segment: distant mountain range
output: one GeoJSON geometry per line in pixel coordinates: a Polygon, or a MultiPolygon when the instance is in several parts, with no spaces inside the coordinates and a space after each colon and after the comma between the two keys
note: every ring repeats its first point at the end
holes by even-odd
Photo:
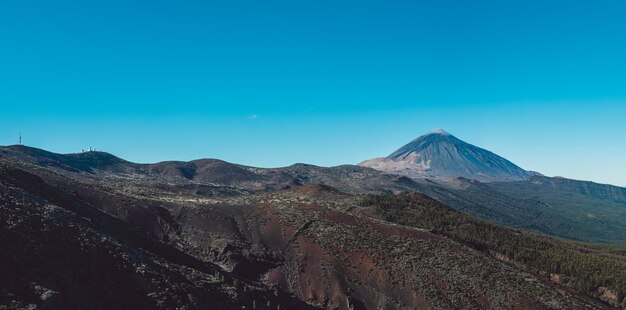
{"type": "Polygon", "coordinates": [[[319,167],[305,164],[269,169],[245,166],[214,159],[136,164],[103,152],[59,154],[20,145],[0,148],[0,271],[0,308],[95,309],[184,309],[403,309],[502,308],[539,309],[601,309],[618,305],[626,292],[626,256],[611,248],[576,244],[525,231],[531,230],[569,239],[626,244],[624,189],[591,183],[534,176],[524,180],[486,183],[466,178],[453,178],[445,182],[395,175],[360,166],[319,167]]]}
{"type": "Polygon", "coordinates": [[[442,129],[437,129],[427,134],[419,137],[384,158],[377,158],[364,161],[358,165],[376,169],[388,173],[408,176],[414,178],[427,178],[445,180],[461,177],[487,182],[498,181],[526,180],[537,173],[527,171],[507,160],[491,152],[462,141],[442,129]]]}
{"type": "MultiPolygon", "coordinates": [[[[307,184],[322,184],[350,194],[369,194],[411,192],[423,193],[440,201],[448,206],[473,216],[509,227],[520,228],[577,241],[626,244],[626,189],[619,187],[591,182],[545,177],[536,173],[526,172],[508,161],[492,153],[467,144],[444,132],[435,132],[421,137],[392,154],[401,158],[401,154],[412,154],[422,146],[429,145],[423,149],[445,149],[457,145],[459,149],[472,151],[450,153],[468,157],[470,153],[473,159],[488,158],[488,161],[463,161],[472,168],[459,170],[461,165],[434,166],[451,168],[426,171],[430,174],[444,170],[433,179],[410,177],[396,173],[389,173],[362,166],[348,165],[333,167],[321,167],[305,164],[300,164],[279,168],[259,168],[229,163],[218,159],[204,159],[187,162],[171,161],[149,164],[138,164],[129,162],[104,152],[89,152],[63,155],[25,146],[0,147],[0,154],[39,166],[86,175],[141,175],[151,178],[157,176],[192,181],[177,191],[217,195],[236,195],[294,188],[307,184]],[[490,182],[480,182],[465,171],[485,168],[479,177],[491,176],[490,182]],[[490,161],[500,163],[497,170],[489,165],[490,161]],[[452,171],[459,171],[468,177],[454,176],[452,171]],[[495,177],[514,180],[493,181],[495,177]]],[[[430,162],[450,162],[449,157],[432,155],[430,162]]]]}
{"type": "Polygon", "coordinates": [[[509,226],[533,230],[552,235],[580,241],[618,243],[626,244],[626,188],[586,181],[571,180],[559,177],[550,178],[533,171],[526,171],[513,163],[489,151],[467,143],[439,128],[412,141],[386,157],[367,160],[358,165],[371,168],[390,174],[409,177],[417,183],[428,184],[423,180],[432,180],[437,186],[430,185],[418,190],[431,196],[454,208],[475,216],[509,226]]]}
{"type": "Polygon", "coordinates": [[[440,129],[420,137],[388,156],[355,165],[328,167],[300,164],[277,168],[258,168],[212,159],[136,164],[101,151],[59,154],[21,145],[0,147],[0,214],[8,220],[0,228],[0,240],[12,250],[0,253],[0,277],[8,279],[11,288],[0,291],[0,308],[10,299],[10,308],[25,308],[31,303],[53,308],[83,308],[98,302],[102,307],[207,308],[215,297],[225,309],[274,305],[290,308],[400,309],[418,307],[445,309],[456,307],[497,307],[510,303],[525,308],[603,308],[571,289],[564,296],[562,283],[617,306],[626,293],[626,254],[611,248],[626,246],[626,189],[610,185],[548,177],[525,170],[495,154],[462,141],[440,129]],[[110,275],[99,281],[116,288],[113,295],[102,295],[92,281],[94,273],[110,275]],[[514,278],[527,268],[558,276],[559,284],[537,275],[514,278]],[[610,246],[608,251],[596,244],[591,247],[550,239],[527,231],[571,240],[610,246]],[[98,254],[90,244],[103,244],[112,250],[98,254]],[[92,283],[84,289],[72,283],[92,283]],[[469,289],[486,293],[465,295],[469,289]],[[493,270],[507,280],[500,283],[493,270]],[[90,261],[92,265],[73,264],[78,261],[90,261]],[[515,263],[502,268],[501,260],[515,263]],[[39,224],[49,227],[42,235],[39,224]]]}

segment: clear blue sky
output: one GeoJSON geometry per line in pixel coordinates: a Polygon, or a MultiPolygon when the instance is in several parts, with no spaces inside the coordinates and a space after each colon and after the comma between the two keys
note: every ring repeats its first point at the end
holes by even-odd
{"type": "Polygon", "coordinates": [[[211,157],[254,166],[283,166],[298,162],[326,165],[356,163],[372,157],[385,156],[412,139],[438,126],[462,139],[495,152],[526,168],[553,175],[626,185],[626,1],[208,1],[192,0],[170,1],[64,1],[1,0],[0,9],[0,145],[16,144],[18,133],[22,131],[25,144],[58,152],[72,152],[92,146],[138,162],[211,157]]]}

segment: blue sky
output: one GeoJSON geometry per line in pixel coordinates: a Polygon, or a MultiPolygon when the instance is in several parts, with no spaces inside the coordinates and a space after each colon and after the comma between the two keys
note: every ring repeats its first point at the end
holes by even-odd
{"type": "Polygon", "coordinates": [[[26,144],[58,152],[72,152],[92,146],[138,162],[211,157],[254,166],[283,166],[298,162],[326,165],[356,163],[372,157],[385,156],[400,146],[435,127],[442,127],[463,140],[493,151],[526,168],[547,174],[626,185],[626,1],[323,1],[50,1],[2,0],[0,6],[0,145],[14,144],[20,131],[26,144]]]}

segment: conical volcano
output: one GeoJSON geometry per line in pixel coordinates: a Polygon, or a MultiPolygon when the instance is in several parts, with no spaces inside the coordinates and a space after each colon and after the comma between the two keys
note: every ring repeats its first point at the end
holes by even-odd
{"type": "Polygon", "coordinates": [[[377,158],[364,161],[358,165],[372,168],[389,173],[397,174],[415,178],[450,179],[460,177],[486,182],[516,180],[525,180],[530,178],[532,174],[509,161],[489,151],[462,141],[442,129],[437,129],[419,137],[400,148],[385,158],[377,158]]]}

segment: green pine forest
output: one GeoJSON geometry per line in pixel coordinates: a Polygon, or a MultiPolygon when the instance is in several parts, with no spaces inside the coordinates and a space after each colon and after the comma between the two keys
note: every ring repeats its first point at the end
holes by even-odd
{"type": "Polygon", "coordinates": [[[556,239],[525,231],[506,228],[479,220],[456,211],[424,195],[413,193],[412,194],[384,195],[368,195],[362,202],[363,207],[373,208],[377,216],[381,219],[402,225],[428,229],[435,233],[443,235],[470,246],[485,253],[493,254],[498,253],[543,273],[560,275],[562,283],[592,295],[596,293],[599,287],[606,287],[616,293],[620,302],[626,295],[626,258],[624,249],[581,244],[556,239]]]}

